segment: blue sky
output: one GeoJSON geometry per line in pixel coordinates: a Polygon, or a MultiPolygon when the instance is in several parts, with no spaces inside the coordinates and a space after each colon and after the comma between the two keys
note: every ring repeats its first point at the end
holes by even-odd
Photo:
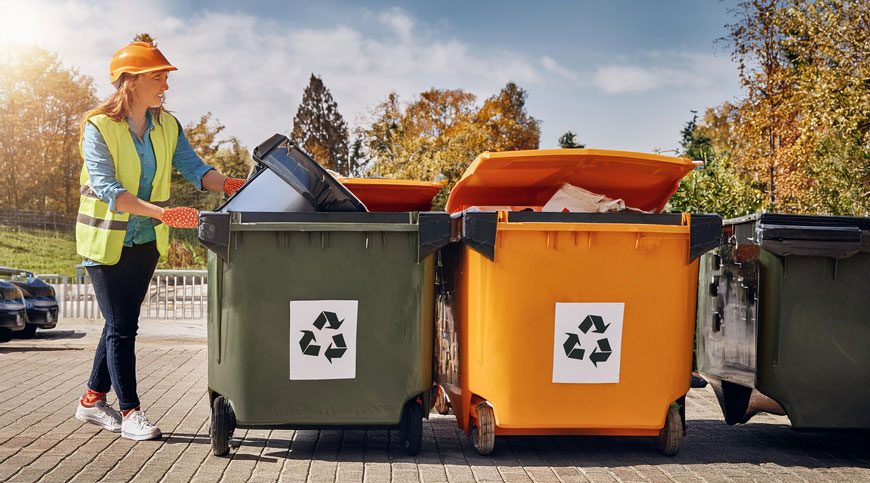
{"type": "Polygon", "coordinates": [[[678,146],[679,130],[692,114],[740,95],[736,69],[723,45],[714,44],[732,19],[728,11],[734,1],[697,0],[693,1],[403,2],[155,1],[143,3],[74,0],[0,1],[0,42],[36,43],[58,53],[67,64],[96,79],[100,97],[112,92],[105,76],[110,55],[139,31],[152,32],[166,56],[180,68],[172,77],[168,104],[185,123],[209,110],[250,148],[277,132],[288,132],[310,72],[320,74],[339,104],[340,111],[351,124],[365,124],[369,110],[395,89],[406,102],[426,88],[464,88],[484,99],[512,79],[529,91],[528,112],[542,121],[541,147],[554,147],[559,134],[571,128],[590,147],[641,151],[668,150],[678,146]]]}

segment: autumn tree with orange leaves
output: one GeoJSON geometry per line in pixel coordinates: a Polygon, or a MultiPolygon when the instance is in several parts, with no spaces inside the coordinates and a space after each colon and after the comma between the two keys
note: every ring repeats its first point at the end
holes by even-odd
{"type": "MultiPolygon", "coordinates": [[[[431,89],[421,93],[406,106],[402,105],[397,94],[392,93],[373,111],[371,124],[357,132],[362,142],[368,175],[391,178],[447,181],[448,188],[455,184],[475,157],[484,151],[500,151],[538,148],[540,137],[540,121],[526,113],[527,92],[511,81],[497,93],[478,106],[475,95],[461,89],[431,89]]],[[[444,190],[435,200],[435,207],[444,205],[448,192],[444,190]]]]}

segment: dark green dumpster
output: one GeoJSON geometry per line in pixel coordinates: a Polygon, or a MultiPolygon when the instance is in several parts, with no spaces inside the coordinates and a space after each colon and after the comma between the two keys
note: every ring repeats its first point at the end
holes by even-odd
{"type": "Polygon", "coordinates": [[[712,384],[728,424],[745,423],[758,411],[786,414],[795,428],[870,428],[870,280],[870,218],[760,214],[723,222],[723,236],[719,249],[704,256],[700,270],[697,329],[697,359],[699,371],[712,384]]]}
{"type": "Polygon", "coordinates": [[[420,450],[422,422],[430,405],[434,303],[434,253],[449,240],[449,217],[444,213],[369,213],[354,196],[284,137],[277,135],[254,150],[259,170],[238,193],[217,211],[200,214],[199,241],[209,249],[208,382],[212,405],[211,435],[214,454],[225,455],[234,428],[344,429],[357,428],[399,429],[405,450],[412,455],[420,450]],[[298,200],[285,196],[275,211],[234,211],[247,192],[249,206],[268,207],[256,194],[272,196],[276,176],[298,200]],[[255,180],[268,178],[259,189],[255,180]],[[284,212],[291,205],[300,211],[284,212]]]}

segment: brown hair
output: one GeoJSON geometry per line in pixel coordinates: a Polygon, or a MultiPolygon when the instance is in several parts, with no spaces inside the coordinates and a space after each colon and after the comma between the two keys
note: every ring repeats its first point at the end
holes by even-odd
{"type": "MultiPolygon", "coordinates": [[[[93,109],[87,112],[83,117],[81,125],[81,129],[82,135],[85,125],[91,117],[101,114],[104,114],[114,121],[119,122],[125,121],[130,112],[134,93],[133,82],[136,77],[143,74],[133,74],[123,73],[118,81],[119,84],[117,90],[93,109]]],[[[153,122],[159,124],[162,113],[166,110],[161,106],[154,108],[147,108],[152,115],[153,122]]]]}

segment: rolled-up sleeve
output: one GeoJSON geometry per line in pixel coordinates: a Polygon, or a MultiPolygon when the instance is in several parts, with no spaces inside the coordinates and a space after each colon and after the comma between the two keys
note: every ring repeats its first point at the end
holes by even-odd
{"type": "Polygon", "coordinates": [[[105,140],[97,128],[91,124],[86,123],[83,134],[82,149],[84,161],[90,180],[90,186],[98,198],[109,205],[111,212],[122,213],[116,209],[117,197],[125,190],[116,177],[114,163],[105,140]]]}
{"type": "Polygon", "coordinates": [[[178,140],[173,158],[173,166],[181,175],[195,186],[197,190],[203,190],[202,183],[203,176],[209,171],[216,168],[204,163],[194,150],[183,131],[179,128],[179,135],[178,140]]]}

